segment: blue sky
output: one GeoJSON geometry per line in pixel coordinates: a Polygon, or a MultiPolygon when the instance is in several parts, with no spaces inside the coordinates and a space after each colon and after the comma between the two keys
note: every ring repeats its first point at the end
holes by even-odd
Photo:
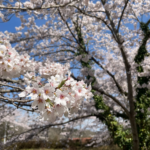
{"type": "Polygon", "coordinates": [[[18,26],[20,26],[21,22],[19,18],[13,17],[7,22],[2,23],[1,21],[0,26],[0,31],[3,32],[7,30],[7,31],[12,32],[16,32],[16,31],[15,27],[18,26]]]}

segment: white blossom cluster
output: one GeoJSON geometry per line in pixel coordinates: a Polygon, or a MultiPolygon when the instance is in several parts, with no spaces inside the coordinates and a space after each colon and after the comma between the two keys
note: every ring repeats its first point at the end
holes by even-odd
{"type": "Polygon", "coordinates": [[[54,121],[57,117],[62,117],[64,113],[66,116],[67,114],[77,112],[80,107],[81,103],[84,99],[88,99],[92,97],[93,95],[91,92],[91,84],[89,87],[83,82],[85,81],[77,81],[73,79],[70,75],[69,69],[69,65],[63,65],[56,63],[51,63],[47,60],[44,66],[42,63],[37,63],[36,61],[30,60],[30,56],[26,54],[24,55],[19,55],[16,51],[15,49],[11,48],[11,47],[8,41],[4,41],[6,42],[2,42],[6,45],[0,45],[0,60],[1,76],[10,78],[19,77],[21,74],[24,75],[24,79],[27,85],[24,91],[19,94],[19,97],[28,97],[35,101],[32,104],[32,108],[36,108],[37,105],[40,111],[44,120],[49,120],[50,122],[54,121]],[[41,81],[45,78],[44,83],[41,81]],[[66,76],[67,74],[68,72],[68,76],[66,76]]]}
{"type": "Polygon", "coordinates": [[[51,63],[47,60],[45,64],[45,66],[41,66],[39,69],[39,72],[41,76],[46,78],[50,76],[58,74],[61,75],[61,74],[65,75],[67,72],[69,68],[69,64],[68,64],[65,66],[58,63],[51,63]]]}
{"type": "Polygon", "coordinates": [[[73,113],[77,112],[80,107],[81,103],[85,98],[88,99],[92,97],[93,95],[91,92],[91,86],[87,87],[87,85],[82,81],[77,82],[72,78],[71,78],[69,74],[67,78],[65,76],[61,74],[61,75],[56,74],[52,76],[49,76],[48,83],[44,84],[44,85],[39,82],[35,82],[26,87],[25,91],[24,91],[18,95],[21,97],[31,97],[31,99],[35,101],[32,104],[32,108],[36,108],[37,105],[38,107],[38,108],[41,112],[43,120],[47,120],[51,122],[55,120],[57,116],[58,117],[62,117],[65,113],[65,116],[69,114],[69,113],[73,113]]]}
{"type": "Polygon", "coordinates": [[[33,70],[33,69],[37,67],[36,66],[37,64],[32,60],[30,60],[30,56],[28,54],[20,55],[19,55],[15,49],[11,47],[11,46],[7,40],[4,41],[1,41],[2,44],[0,46],[0,76],[12,78],[18,77],[25,72],[33,70]]]}

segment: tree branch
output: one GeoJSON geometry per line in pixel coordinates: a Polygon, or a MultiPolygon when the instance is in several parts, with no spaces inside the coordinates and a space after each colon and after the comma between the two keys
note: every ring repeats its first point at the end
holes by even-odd
{"type": "Polygon", "coordinates": [[[108,75],[112,78],[116,85],[120,93],[125,95],[126,96],[127,96],[127,92],[123,91],[123,90],[115,78],[115,76],[110,73],[112,72],[110,72],[101,65],[100,62],[98,62],[93,56],[91,59],[104,70],[108,73],[108,75]]]}
{"type": "Polygon", "coordinates": [[[55,8],[61,8],[65,7],[73,2],[68,2],[68,3],[61,5],[52,5],[48,7],[37,7],[33,8],[27,7],[12,7],[6,6],[8,7],[1,5],[0,4],[0,9],[5,9],[8,10],[6,9],[11,10],[16,10],[20,11],[18,10],[22,11],[26,11],[31,10],[31,11],[38,10],[46,9],[55,8]]]}
{"type": "Polygon", "coordinates": [[[118,23],[117,31],[119,31],[120,26],[124,13],[126,8],[129,1],[130,0],[126,0],[125,5],[121,14],[120,19],[118,23]]]}

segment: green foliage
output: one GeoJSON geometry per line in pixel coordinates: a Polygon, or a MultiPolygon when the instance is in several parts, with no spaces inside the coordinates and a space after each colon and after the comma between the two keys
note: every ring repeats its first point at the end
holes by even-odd
{"type": "Polygon", "coordinates": [[[140,26],[145,35],[147,35],[148,32],[149,34],[149,28],[147,23],[142,22],[141,21],[140,26]]]}
{"type": "MultiPolygon", "coordinates": [[[[143,61],[145,56],[148,56],[148,52],[146,48],[146,44],[148,40],[150,37],[150,31],[148,26],[149,24],[148,25],[149,21],[146,23],[141,22],[140,25],[141,28],[143,32],[144,36],[144,37],[142,41],[142,43],[139,49],[138,48],[138,52],[134,60],[135,60],[136,63],[139,64],[143,61]]],[[[141,69],[143,68],[141,67],[140,67],[141,69]]],[[[139,71],[138,68],[137,71],[139,71]]]]}
{"type": "Polygon", "coordinates": [[[103,100],[102,96],[94,95],[95,105],[96,109],[100,109],[104,110],[103,114],[102,114],[104,119],[100,118],[99,119],[104,122],[107,126],[109,131],[110,131],[111,137],[113,138],[114,142],[114,144],[117,144],[120,148],[125,150],[126,149],[131,150],[131,147],[132,139],[128,130],[124,130],[122,126],[119,124],[118,123],[115,118],[111,113],[109,108],[103,101],[103,100]]]}
{"type": "MultiPolygon", "coordinates": [[[[150,131],[149,133],[150,127],[150,120],[148,116],[149,112],[148,109],[150,106],[150,91],[147,87],[143,87],[139,88],[139,86],[136,90],[137,94],[135,98],[136,98],[135,108],[136,114],[136,120],[138,133],[139,137],[140,145],[140,150],[150,149],[150,131]]],[[[148,40],[150,37],[150,30],[148,26],[150,22],[150,20],[146,23],[141,22],[140,26],[143,32],[144,36],[142,43],[135,58],[135,62],[138,64],[139,64],[143,62],[145,57],[149,56],[148,52],[146,48],[146,44],[148,40]]],[[[148,76],[138,76],[137,81],[138,84],[142,86],[143,84],[146,85],[147,85],[150,79],[150,77],[148,76]]],[[[137,67],[137,69],[138,73],[144,72],[144,70],[142,66],[137,67]]]]}
{"type": "MultiPolygon", "coordinates": [[[[101,109],[105,110],[109,110],[109,107],[104,104],[102,96],[94,95],[93,97],[95,101],[95,106],[97,110],[101,109]]],[[[94,93],[94,89],[92,92],[94,93]]]]}
{"type": "Polygon", "coordinates": [[[143,72],[143,67],[141,66],[139,66],[136,68],[138,72],[143,72]]]}
{"type": "Polygon", "coordinates": [[[64,85],[66,81],[64,79],[60,84],[59,86],[58,84],[58,89],[59,89],[64,85]]]}

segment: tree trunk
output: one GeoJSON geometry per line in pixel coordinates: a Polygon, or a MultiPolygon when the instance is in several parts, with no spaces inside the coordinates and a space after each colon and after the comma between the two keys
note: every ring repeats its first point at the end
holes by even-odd
{"type": "MultiPolygon", "coordinates": [[[[133,90],[132,86],[131,73],[127,73],[128,87],[128,97],[130,108],[130,120],[132,133],[133,139],[133,150],[139,150],[139,139],[137,129],[135,114],[134,97],[133,99],[133,90]]],[[[130,67],[126,70],[130,71],[130,67]]]]}
{"type": "Polygon", "coordinates": [[[132,133],[133,141],[133,150],[139,150],[139,139],[138,135],[137,130],[136,122],[134,114],[130,113],[130,120],[132,133]]]}

